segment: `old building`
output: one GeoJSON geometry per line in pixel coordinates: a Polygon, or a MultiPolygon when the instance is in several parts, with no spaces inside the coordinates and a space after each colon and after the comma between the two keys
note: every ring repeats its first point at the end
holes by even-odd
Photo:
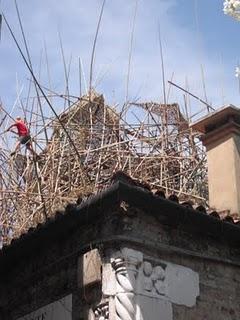
{"type": "MultiPolygon", "coordinates": [[[[189,202],[179,204],[176,196],[166,200],[163,193],[153,194],[144,184],[139,184],[121,172],[113,176],[111,184],[102,192],[78,204],[67,205],[65,212],[59,212],[56,217],[33,229],[3,248],[0,254],[0,320],[79,320],[83,319],[94,320],[186,320],[236,320],[240,318],[240,247],[240,231],[239,224],[229,217],[223,221],[216,212],[208,215],[204,207],[193,208],[189,202]]],[[[215,114],[217,127],[228,124],[228,128],[235,127],[239,114],[230,107],[215,114]]],[[[230,129],[229,134],[224,134],[225,140],[235,141],[239,131],[230,129]]],[[[205,128],[216,130],[210,125],[205,127],[206,119],[201,124],[205,128]]],[[[224,190],[224,179],[221,186],[224,190]]],[[[232,152],[235,158],[237,152],[232,152]]]]}

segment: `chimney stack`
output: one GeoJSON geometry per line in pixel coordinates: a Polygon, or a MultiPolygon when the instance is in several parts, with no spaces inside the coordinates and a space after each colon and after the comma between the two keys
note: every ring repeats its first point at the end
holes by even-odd
{"type": "Polygon", "coordinates": [[[210,207],[218,211],[224,211],[229,210],[231,214],[240,214],[240,109],[239,109],[231,105],[220,109],[199,120],[191,126],[195,130],[200,132],[203,134],[201,138],[207,152],[208,172],[209,196],[209,203],[210,207]]]}

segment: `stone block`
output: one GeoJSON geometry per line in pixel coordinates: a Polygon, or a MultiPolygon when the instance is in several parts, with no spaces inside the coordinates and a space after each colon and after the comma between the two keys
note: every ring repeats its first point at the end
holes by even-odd
{"type": "Polygon", "coordinates": [[[90,286],[99,282],[101,282],[102,275],[101,274],[101,270],[102,264],[100,255],[98,249],[94,249],[90,251],[79,257],[78,262],[78,287],[83,287],[90,286]]]}
{"type": "Polygon", "coordinates": [[[172,304],[168,301],[146,296],[139,295],[138,294],[136,298],[137,306],[137,314],[136,319],[145,320],[157,320],[162,319],[167,320],[171,320],[173,319],[172,310],[172,304]]]}
{"type": "Polygon", "coordinates": [[[167,289],[166,295],[170,300],[172,302],[176,304],[184,305],[189,307],[193,307],[196,303],[196,299],[199,295],[199,274],[190,269],[179,265],[168,263],[166,270],[166,283],[167,289]]]}

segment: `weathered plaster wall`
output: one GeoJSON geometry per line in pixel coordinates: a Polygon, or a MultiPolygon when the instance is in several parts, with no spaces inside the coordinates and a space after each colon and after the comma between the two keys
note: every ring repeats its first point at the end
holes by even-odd
{"type": "Polygon", "coordinates": [[[138,263],[131,269],[131,283],[136,280],[136,289],[130,289],[128,293],[130,304],[137,297],[137,307],[127,320],[140,319],[155,320],[155,308],[160,315],[156,320],[181,320],[185,319],[192,320],[235,320],[240,318],[240,278],[239,274],[240,258],[239,249],[233,248],[225,242],[214,239],[203,235],[199,229],[193,234],[180,225],[164,226],[160,221],[149,214],[132,208],[124,208],[103,213],[100,219],[92,221],[89,225],[79,226],[71,232],[60,236],[56,241],[46,241],[27,258],[23,258],[10,268],[0,275],[0,320],[14,320],[63,297],[69,294],[73,294],[73,320],[89,319],[98,320],[126,320],[121,316],[117,318],[113,316],[116,309],[115,298],[118,293],[119,300],[123,292],[108,284],[117,280],[116,275],[117,268],[116,259],[120,258],[126,260],[126,255],[122,248],[128,248],[139,254],[138,263]],[[99,248],[103,263],[103,281],[102,285],[103,297],[101,291],[101,286],[97,285],[89,291],[80,288],[78,270],[82,268],[80,256],[96,246],[99,248]],[[140,278],[134,278],[136,274],[136,267],[140,278]]]}
{"type": "Polygon", "coordinates": [[[16,319],[19,320],[51,320],[55,319],[60,320],[72,320],[72,296],[71,294],[66,296],[36,310],[35,310],[29,314],[25,315],[23,317],[16,319]]]}
{"type": "Polygon", "coordinates": [[[219,211],[230,210],[231,213],[240,213],[240,197],[239,193],[240,183],[240,171],[239,144],[240,140],[239,136],[232,134],[231,136],[227,135],[221,139],[211,144],[207,145],[208,176],[209,190],[209,202],[211,207],[219,211]]]}
{"type": "Polygon", "coordinates": [[[200,294],[194,307],[189,309],[183,306],[175,305],[173,307],[173,313],[174,319],[182,320],[188,318],[186,319],[229,320],[237,320],[240,316],[240,299],[239,294],[240,285],[239,268],[235,267],[230,267],[223,264],[209,262],[204,260],[200,263],[187,259],[183,262],[199,272],[200,286],[200,294]]]}
{"type": "MultiPolygon", "coordinates": [[[[4,320],[9,320],[16,319],[37,309],[63,297],[73,292],[73,306],[79,310],[81,310],[81,293],[77,291],[75,277],[76,279],[77,259],[73,256],[66,260],[64,259],[60,259],[61,256],[57,249],[51,246],[44,253],[40,251],[36,258],[19,263],[16,269],[9,274],[1,283],[1,295],[0,299],[3,312],[2,316],[4,320]]],[[[58,248],[61,252],[61,242],[58,248]]]]}
{"type": "MultiPolygon", "coordinates": [[[[157,265],[166,263],[168,266],[177,265],[176,273],[173,272],[169,278],[168,282],[172,297],[170,300],[172,304],[172,317],[170,311],[166,312],[170,305],[163,307],[162,311],[166,313],[165,319],[213,320],[218,319],[230,320],[240,319],[240,278],[239,274],[240,268],[240,252],[238,248],[234,248],[223,240],[217,240],[202,234],[200,229],[194,234],[189,233],[180,226],[167,226],[161,225],[151,216],[134,209],[129,210],[130,214],[125,216],[124,221],[124,226],[120,235],[116,229],[116,238],[121,239],[122,246],[131,244],[131,248],[142,253],[145,260],[157,265]],[[184,299],[184,292],[193,292],[194,284],[196,282],[188,277],[189,273],[194,274],[199,280],[199,296],[195,299],[194,293],[192,296],[193,302],[184,299]],[[174,283],[178,283],[179,279],[177,275],[184,266],[186,268],[181,277],[182,279],[179,286],[175,287],[174,283]],[[178,299],[183,299],[184,303],[180,303],[178,299]]],[[[152,308],[160,308],[160,305],[155,303],[151,298],[152,308]]],[[[146,285],[151,287],[151,283],[146,283],[146,285]]]]}
{"type": "Polygon", "coordinates": [[[98,226],[94,225],[87,225],[89,226],[80,227],[72,233],[71,232],[60,237],[55,241],[51,241],[44,243],[27,258],[23,258],[14,265],[11,265],[10,268],[0,275],[0,303],[2,314],[0,317],[1,320],[14,320],[22,316],[40,308],[69,294],[72,294],[73,320],[81,320],[84,314],[83,307],[83,292],[78,288],[77,281],[78,259],[82,252],[88,250],[89,242],[97,236],[98,232],[98,226]]]}
{"type": "Polygon", "coordinates": [[[239,303],[240,299],[238,294],[240,287],[240,278],[238,274],[238,268],[230,267],[219,264],[195,260],[191,258],[181,258],[176,256],[174,259],[168,256],[167,260],[181,261],[181,265],[177,264],[161,259],[146,255],[141,252],[126,248],[124,248],[114,255],[121,257],[125,264],[127,272],[122,268],[121,258],[119,258],[112,258],[113,269],[116,273],[116,285],[108,267],[105,276],[107,285],[103,289],[103,293],[115,296],[117,319],[134,319],[138,320],[147,319],[156,320],[160,319],[169,320],[175,319],[180,320],[186,319],[193,320],[207,319],[212,320],[223,319],[230,320],[239,319],[240,311],[239,303]],[[134,261],[134,255],[137,259],[134,261]]]}

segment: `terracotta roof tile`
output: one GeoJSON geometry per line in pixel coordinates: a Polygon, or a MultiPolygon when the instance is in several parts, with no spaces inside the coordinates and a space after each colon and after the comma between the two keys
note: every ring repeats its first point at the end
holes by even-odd
{"type": "MultiPolygon", "coordinates": [[[[85,223],[91,219],[90,212],[92,206],[96,212],[101,214],[105,206],[110,206],[117,201],[124,201],[129,204],[129,208],[135,207],[143,211],[148,205],[147,212],[156,212],[156,215],[163,215],[165,218],[160,220],[172,224],[190,224],[194,231],[194,223],[198,224],[198,228],[202,228],[202,231],[208,233],[206,228],[212,228],[211,223],[212,219],[219,223],[226,225],[240,226],[240,221],[234,222],[233,218],[229,216],[220,221],[220,216],[215,210],[208,215],[205,206],[198,206],[194,211],[191,201],[179,204],[179,198],[175,195],[171,195],[167,201],[165,198],[165,193],[161,190],[157,190],[154,194],[150,192],[149,187],[142,183],[135,181],[125,174],[117,172],[113,177],[111,181],[113,185],[109,186],[106,190],[96,195],[90,195],[84,200],[79,198],[76,203],[70,203],[66,206],[65,211],[57,211],[54,217],[46,220],[44,224],[39,224],[34,228],[30,228],[27,233],[23,234],[18,239],[13,239],[10,245],[4,246],[0,252],[0,258],[13,246],[15,247],[23,241],[35,234],[49,228],[66,228],[70,225],[73,226],[78,225],[74,219],[83,221],[85,223]],[[162,206],[163,210],[160,211],[156,206],[162,206]],[[87,211],[87,219],[84,215],[84,210],[87,211]],[[99,210],[99,203],[101,203],[101,210],[99,210]]],[[[231,239],[236,237],[236,233],[231,234],[232,231],[227,229],[224,231],[222,227],[215,226],[211,232],[225,232],[231,239]]],[[[240,242],[240,229],[238,236],[240,242]]]]}

